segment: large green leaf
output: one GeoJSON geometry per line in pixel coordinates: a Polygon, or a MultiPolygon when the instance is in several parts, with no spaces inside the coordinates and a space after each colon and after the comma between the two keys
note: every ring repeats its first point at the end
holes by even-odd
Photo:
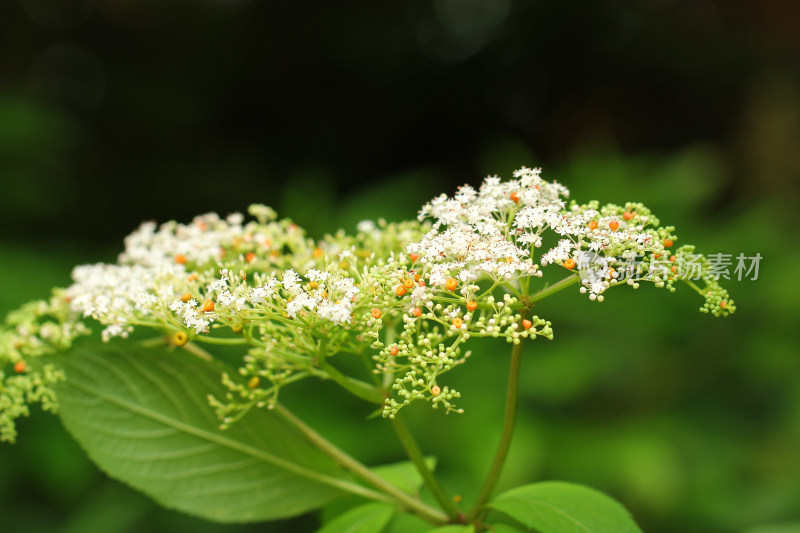
{"type": "Polygon", "coordinates": [[[318,533],[378,533],[383,530],[395,512],[395,508],[391,504],[377,503],[368,503],[350,510],[336,518],[319,530],[318,533]]]}
{"type": "Polygon", "coordinates": [[[473,525],[448,525],[433,529],[426,533],[475,533],[475,529],[473,525]]]}
{"type": "Polygon", "coordinates": [[[541,482],[516,488],[501,494],[489,506],[542,533],[642,533],[625,508],[609,497],[595,490],[579,485],[562,482],[541,482]]]}
{"type": "Polygon", "coordinates": [[[221,367],[180,350],[141,348],[129,341],[122,343],[82,345],[59,357],[68,379],[57,387],[61,417],[66,427],[98,466],[110,475],[148,494],[164,506],[212,520],[226,522],[267,520],[293,516],[319,507],[353,487],[357,488],[333,462],[314,448],[291,426],[275,413],[256,409],[224,432],[207,401],[208,394],[225,395],[220,380],[221,367]]]}
{"type": "Polygon", "coordinates": [[[791,522],[793,523],[774,524],[768,525],[756,526],[746,530],[744,533],[800,533],[800,522],[791,522]]]}
{"type": "Polygon", "coordinates": [[[506,524],[491,524],[487,526],[492,533],[524,533],[524,531],[516,527],[506,524]]]}

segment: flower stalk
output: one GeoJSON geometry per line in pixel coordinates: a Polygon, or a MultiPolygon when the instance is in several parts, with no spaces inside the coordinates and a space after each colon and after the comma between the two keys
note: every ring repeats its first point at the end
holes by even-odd
{"type": "Polygon", "coordinates": [[[393,425],[397,435],[407,454],[417,469],[423,479],[425,484],[448,515],[451,521],[456,521],[459,515],[459,511],[454,502],[446,493],[425,462],[424,457],[418,445],[410,431],[403,417],[398,413],[392,420],[393,425]]]}
{"type": "Polygon", "coordinates": [[[483,513],[484,506],[491,496],[502,472],[512,439],[516,421],[520,373],[523,347],[523,343],[521,339],[512,349],[505,406],[503,429],[491,468],[478,497],[467,516],[467,523],[471,523],[483,513]]]}
{"type": "Polygon", "coordinates": [[[333,444],[311,428],[282,405],[276,403],[275,410],[279,415],[296,428],[316,447],[331,458],[341,466],[383,493],[389,496],[404,508],[436,526],[448,522],[448,515],[447,515],[399,489],[373,472],[367,467],[333,444]]]}

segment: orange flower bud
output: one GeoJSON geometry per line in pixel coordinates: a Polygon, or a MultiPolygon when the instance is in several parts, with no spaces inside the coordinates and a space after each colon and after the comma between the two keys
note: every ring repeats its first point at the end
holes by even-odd
{"type": "Polygon", "coordinates": [[[421,308],[417,307],[416,307],[412,309],[411,314],[415,317],[420,317],[422,313],[422,312],[421,308]]]}
{"type": "Polygon", "coordinates": [[[632,212],[626,211],[623,214],[623,218],[627,221],[631,220],[634,216],[634,215],[632,212]]]}
{"type": "Polygon", "coordinates": [[[177,254],[174,259],[176,263],[181,264],[186,264],[187,260],[186,256],[183,254],[177,254]]]}
{"type": "Polygon", "coordinates": [[[463,323],[463,321],[461,318],[457,317],[452,320],[452,322],[453,326],[457,329],[461,327],[463,323]]]}
{"type": "Polygon", "coordinates": [[[615,221],[611,221],[610,223],[609,221],[609,227],[611,230],[616,231],[619,227],[619,222],[615,221]]]}
{"type": "Polygon", "coordinates": [[[371,315],[374,319],[378,319],[381,318],[382,314],[380,310],[376,308],[373,308],[371,311],[371,315]]]}
{"type": "Polygon", "coordinates": [[[669,239],[664,239],[663,243],[664,247],[668,248],[673,246],[673,241],[669,239]]]}
{"type": "Polygon", "coordinates": [[[390,353],[392,356],[396,356],[399,352],[399,350],[397,346],[395,345],[390,348],[390,353]]]}
{"type": "Polygon", "coordinates": [[[412,262],[416,262],[420,257],[419,254],[413,252],[409,254],[409,258],[410,258],[412,262]]]}
{"type": "Polygon", "coordinates": [[[438,396],[440,393],[441,395],[441,389],[438,385],[434,385],[431,389],[431,393],[435,396],[438,396]]]}
{"type": "Polygon", "coordinates": [[[403,282],[403,286],[407,289],[409,289],[414,286],[414,281],[410,278],[406,278],[403,282]]]}
{"type": "Polygon", "coordinates": [[[456,279],[455,278],[451,278],[447,280],[445,284],[445,288],[450,291],[455,291],[456,289],[458,284],[456,279]]]}
{"type": "Polygon", "coordinates": [[[520,199],[517,193],[518,192],[512,192],[510,195],[510,199],[515,203],[519,203],[520,199]]]}
{"type": "Polygon", "coordinates": [[[467,309],[471,312],[475,311],[478,307],[478,306],[477,302],[473,301],[471,301],[466,304],[467,309]]]}
{"type": "Polygon", "coordinates": [[[563,264],[564,268],[571,270],[572,269],[576,266],[576,262],[571,258],[569,258],[565,260],[563,264]]]}
{"type": "Polygon", "coordinates": [[[14,365],[14,371],[19,374],[23,373],[24,372],[26,368],[26,364],[24,361],[20,360],[21,361],[17,361],[14,365]]]}
{"type": "Polygon", "coordinates": [[[245,261],[248,263],[250,263],[254,261],[256,257],[256,254],[253,252],[249,252],[245,254],[245,261]]]}
{"type": "Polygon", "coordinates": [[[182,295],[180,299],[185,303],[189,302],[192,298],[192,297],[191,293],[186,293],[182,295]]]}
{"type": "Polygon", "coordinates": [[[215,305],[214,301],[210,299],[204,303],[203,308],[202,307],[203,312],[210,312],[214,311],[215,305]]]}
{"type": "Polygon", "coordinates": [[[589,225],[590,230],[594,230],[598,228],[598,222],[594,220],[592,220],[589,225]]]}
{"type": "Polygon", "coordinates": [[[404,285],[397,286],[395,293],[396,291],[397,296],[401,297],[405,295],[407,292],[407,290],[404,285]]]}

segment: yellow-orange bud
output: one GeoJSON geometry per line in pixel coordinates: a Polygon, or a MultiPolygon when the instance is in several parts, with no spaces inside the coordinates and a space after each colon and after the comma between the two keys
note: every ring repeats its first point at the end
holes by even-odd
{"type": "Polygon", "coordinates": [[[187,343],[188,339],[188,335],[183,331],[179,331],[173,334],[173,341],[176,346],[183,346],[187,343]]]}

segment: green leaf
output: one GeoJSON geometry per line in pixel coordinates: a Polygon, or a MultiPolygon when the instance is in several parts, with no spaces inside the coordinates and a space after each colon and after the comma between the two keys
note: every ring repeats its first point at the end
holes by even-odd
{"type": "MultiPolygon", "coordinates": [[[[409,461],[401,462],[373,467],[372,471],[388,482],[406,492],[414,495],[422,485],[424,481],[413,463],[409,461]]],[[[433,471],[437,462],[435,457],[426,457],[425,462],[429,469],[433,471]]]]}
{"type": "Polygon", "coordinates": [[[428,531],[428,533],[475,533],[474,525],[448,525],[428,531]]]}
{"type": "Polygon", "coordinates": [[[494,524],[489,526],[489,530],[493,533],[526,533],[520,529],[507,524],[494,524]]]}
{"type": "Polygon", "coordinates": [[[579,485],[562,482],[543,482],[527,485],[510,490],[497,497],[489,506],[542,533],[642,533],[625,508],[611,498],[593,489],[579,485]]]}
{"type": "Polygon", "coordinates": [[[297,515],[319,507],[343,493],[340,489],[359,491],[359,486],[351,482],[334,463],[306,441],[302,435],[276,414],[262,409],[253,411],[228,430],[219,430],[217,417],[206,401],[209,393],[224,398],[225,390],[220,383],[221,365],[203,360],[184,351],[113,343],[80,346],[57,358],[68,378],[57,387],[61,417],[66,427],[98,466],[108,474],[151,496],[162,505],[211,520],[226,522],[269,520],[297,515]]]}
{"type": "Polygon", "coordinates": [[[378,533],[384,529],[395,512],[395,508],[392,505],[380,503],[368,503],[355,508],[337,517],[317,532],[320,533],[378,533]]]}
{"type": "Polygon", "coordinates": [[[400,513],[395,515],[385,531],[385,533],[404,533],[424,531],[431,527],[431,524],[414,515],[407,513],[400,513]]]}
{"type": "Polygon", "coordinates": [[[800,533],[800,522],[791,522],[793,523],[788,523],[764,525],[753,527],[748,529],[743,533],[800,533]]]}

